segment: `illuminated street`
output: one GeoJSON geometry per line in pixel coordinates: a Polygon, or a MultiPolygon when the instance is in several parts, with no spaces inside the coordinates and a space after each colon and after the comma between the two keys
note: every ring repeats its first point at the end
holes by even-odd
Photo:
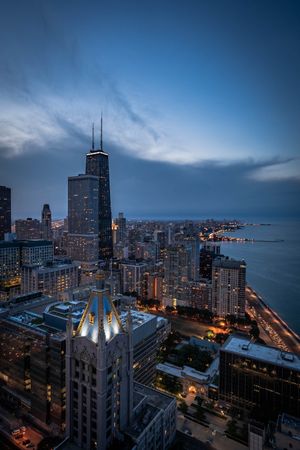
{"type": "Polygon", "coordinates": [[[258,296],[251,288],[247,287],[246,290],[246,298],[250,314],[256,319],[261,328],[263,328],[269,339],[272,345],[284,349],[282,350],[298,353],[300,346],[300,339],[296,337],[296,334],[289,330],[282,320],[273,312],[268,308],[263,305],[258,296]]]}
{"type": "Polygon", "coordinates": [[[224,329],[211,324],[206,324],[202,322],[188,318],[182,317],[174,314],[165,314],[161,311],[157,312],[151,309],[151,314],[156,314],[167,318],[171,322],[173,331],[177,331],[186,336],[194,336],[198,338],[202,338],[205,337],[208,330],[212,330],[215,333],[220,333],[224,332],[224,329]]]}

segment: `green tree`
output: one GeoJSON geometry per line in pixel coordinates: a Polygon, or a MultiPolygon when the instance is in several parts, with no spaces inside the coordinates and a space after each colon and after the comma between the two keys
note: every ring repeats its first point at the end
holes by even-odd
{"type": "Polygon", "coordinates": [[[181,401],[178,407],[179,410],[184,414],[186,414],[188,410],[188,406],[185,401],[181,401]]]}

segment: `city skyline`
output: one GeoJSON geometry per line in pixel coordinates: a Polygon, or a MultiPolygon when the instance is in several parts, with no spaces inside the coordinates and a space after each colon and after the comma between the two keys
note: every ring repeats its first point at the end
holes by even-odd
{"type": "Polygon", "coordinates": [[[178,2],[141,4],[135,2],[106,4],[92,3],[88,11],[80,0],[71,8],[58,2],[36,2],[14,5],[5,5],[1,23],[1,49],[3,65],[0,74],[2,100],[0,111],[0,182],[12,189],[12,218],[39,217],[43,203],[51,204],[53,218],[65,218],[67,211],[67,176],[82,172],[82,156],[91,148],[91,125],[94,121],[98,140],[101,109],[104,117],[104,146],[110,157],[111,189],[113,217],[123,210],[128,218],[203,218],[207,217],[268,218],[299,218],[299,111],[299,5],[276,2],[228,2],[212,4],[192,1],[185,7],[178,2]]]}

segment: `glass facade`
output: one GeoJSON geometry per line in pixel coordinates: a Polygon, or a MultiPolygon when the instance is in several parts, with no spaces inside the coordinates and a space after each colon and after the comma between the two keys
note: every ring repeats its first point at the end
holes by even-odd
{"type": "Polygon", "coordinates": [[[112,220],[111,209],[110,190],[109,167],[109,161],[108,154],[101,150],[92,151],[86,155],[86,174],[97,176],[99,180],[99,197],[98,199],[99,203],[98,210],[99,256],[99,260],[107,260],[113,257],[112,232],[112,220]]]}
{"type": "Polygon", "coordinates": [[[220,399],[228,402],[239,407],[243,407],[249,409],[254,407],[263,408],[267,408],[275,416],[282,412],[298,416],[300,415],[300,371],[283,365],[260,360],[226,351],[220,350],[220,399]]]}
{"type": "Polygon", "coordinates": [[[2,320],[0,328],[0,398],[4,405],[8,405],[14,408],[22,408],[38,419],[48,424],[53,423],[57,425],[62,432],[65,428],[66,391],[65,386],[65,342],[64,337],[48,332],[26,326],[10,320],[2,320]]]}
{"type": "Polygon", "coordinates": [[[98,209],[99,205],[98,201],[99,193],[99,181],[98,176],[80,175],[78,176],[68,178],[68,231],[70,234],[83,235],[89,235],[98,234],[99,230],[98,215],[98,209]]]}
{"type": "Polygon", "coordinates": [[[11,189],[7,187],[3,186],[0,186],[0,241],[4,239],[4,234],[6,233],[10,233],[11,231],[11,189]]]}

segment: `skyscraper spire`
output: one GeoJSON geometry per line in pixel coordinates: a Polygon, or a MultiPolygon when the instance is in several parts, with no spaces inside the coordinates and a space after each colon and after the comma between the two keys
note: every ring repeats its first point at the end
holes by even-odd
{"type": "Polygon", "coordinates": [[[102,111],[101,113],[101,120],[100,135],[100,150],[103,151],[103,143],[102,136],[103,130],[103,126],[102,111]]]}
{"type": "Polygon", "coordinates": [[[94,123],[92,123],[92,150],[94,150],[94,123]]]}

